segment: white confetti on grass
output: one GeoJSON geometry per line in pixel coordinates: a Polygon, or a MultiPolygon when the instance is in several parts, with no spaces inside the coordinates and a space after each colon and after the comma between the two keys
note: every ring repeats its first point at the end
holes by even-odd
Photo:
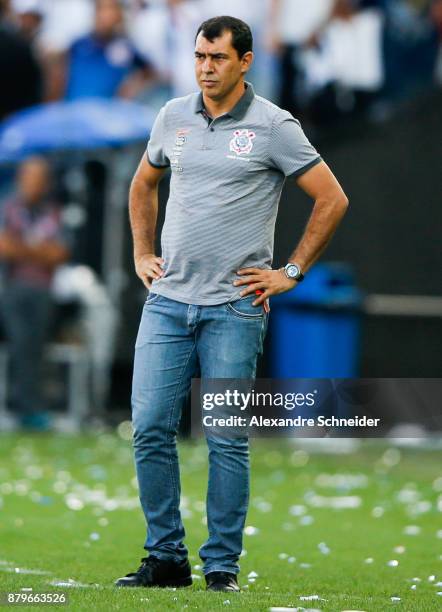
{"type": "Polygon", "coordinates": [[[401,453],[398,449],[394,448],[388,448],[383,454],[381,459],[382,463],[388,467],[392,467],[396,465],[400,462],[401,458],[401,453]]]}
{"type": "Polygon", "coordinates": [[[256,571],[251,571],[250,573],[249,571],[248,578],[255,578],[259,577],[258,573],[254,572],[256,571]]]}
{"type": "Polygon", "coordinates": [[[397,597],[394,597],[394,596],[390,598],[393,603],[397,603],[401,601],[401,598],[397,597]]]}
{"type": "Polygon", "coordinates": [[[195,511],[200,512],[200,513],[205,512],[206,508],[206,506],[205,502],[201,500],[198,500],[193,503],[193,507],[195,511]]]}
{"type": "Polygon", "coordinates": [[[399,491],[396,496],[397,501],[404,504],[409,504],[417,502],[421,496],[420,492],[413,487],[405,487],[399,491]]]}
{"type": "Polygon", "coordinates": [[[385,511],[383,507],[378,506],[373,508],[371,514],[373,517],[374,518],[380,518],[384,515],[385,511]]]}
{"type": "Polygon", "coordinates": [[[101,586],[97,584],[87,584],[76,581],[72,579],[66,580],[54,580],[49,582],[50,586],[66,588],[95,588],[101,586]]]}
{"type": "Polygon", "coordinates": [[[267,513],[271,512],[273,507],[271,503],[263,499],[258,499],[253,502],[254,507],[256,507],[259,511],[263,513],[267,513]]]}
{"type": "Polygon", "coordinates": [[[119,494],[113,497],[108,497],[106,490],[104,489],[89,488],[85,485],[77,483],[64,497],[65,504],[70,509],[76,511],[83,510],[86,506],[90,506],[104,510],[102,511],[111,512],[117,510],[131,510],[138,509],[139,505],[139,498],[128,495],[126,490],[121,490],[119,494]]]}
{"type": "Polygon", "coordinates": [[[245,535],[252,536],[257,535],[261,532],[260,531],[257,527],[252,526],[248,525],[250,526],[246,526],[244,530],[245,535]]]}
{"type": "Polygon", "coordinates": [[[364,563],[369,564],[373,564],[374,560],[373,558],[369,557],[364,560],[364,563]]]}
{"type": "Polygon", "coordinates": [[[65,499],[65,502],[68,508],[75,511],[80,511],[84,509],[84,502],[80,499],[76,497],[73,495],[67,495],[65,499]]]}
{"type": "Polygon", "coordinates": [[[433,483],[433,489],[438,492],[442,491],[442,477],[439,477],[435,479],[433,483]]]}
{"type": "Polygon", "coordinates": [[[53,572],[43,570],[23,568],[10,566],[4,566],[0,567],[0,571],[11,573],[29,575],[51,575],[53,572]]]}
{"type": "Polygon", "coordinates": [[[294,516],[301,516],[307,513],[307,509],[306,506],[302,505],[292,505],[289,509],[289,513],[294,516]]]}
{"type": "Polygon", "coordinates": [[[328,546],[325,542],[321,542],[318,544],[318,548],[321,553],[325,555],[327,555],[331,552],[329,547],[328,546]]]}
{"type": "Polygon", "coordinates": [[[397,567],[399,565],[399,561],[397,560],[391,560],[387,562],[387,565],[390,567],[397,567]]]}
{"type": "Polygon", "coordinates": [[[409,525],[405,527],[403,532],[405,535],[414,536],[419,535],[421,532],[421,527],[416,525],[409,525]]]}
{"type": "Polygon", "coordinates": [[[348,473],[336,473],[332,474],[322,473],[315,478],[315,484],[320,487],[326,488],[347,489],[347,490],[359,488],[365,488],[368,486],[369,480],[366,475],[359,473],[352,474],[348,473]]]}
{"type": "Polygon", "coordinates": [[[300,610],[305,610],[304,608],[300,608],[296,607],[297,608],[291,607],[270,607],[269,610],[269,612],[297,612],[300,610]]]}
{"type": "Polygon", "coordinates": [[[401,554],[405,553],[406,549],[405,546],[400,545],[393,548],[393,552],[398,553],[396,554],[401,554]]]}
{"type": "Polygon", "coordinates": [[[302,601],[328,601],[318,595],[310,595],[308,596],[301,596],[298,598],[302,601]]]}
{"type": "Polygon", "coordinates": [[[316,508],[330,508],[339,510],[359,508],[362,504],[362,500],[360,496],[334,496],[330,497],[311,494],[306,500],[309,505],[316,508]]]}

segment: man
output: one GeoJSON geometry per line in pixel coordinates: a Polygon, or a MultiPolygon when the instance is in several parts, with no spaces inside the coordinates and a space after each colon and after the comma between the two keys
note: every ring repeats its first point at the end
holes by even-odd
{"type": "Polygon", "coordinates": [[[38,51],[38,38],[45,16],[44,5],[41,0],[13,0],[13,8],[16,15],[16,18],[18,30],[24,39],[28,41],[30,45],[37,47],[36,51],[38,51]]]}
{"type": "Polygon", "coordinates": [[[96,0],[94,29],[91,33],[74,41],[64,59],[62,55],[52,57],[49,63],[50,87],[49,97],[58,98],[64,96],[68,101],[89,97],[111,98],[117,96],[132,99],[142,92],[153,75],[148,64],[135,49],[124,31],[124,15],[121,0],[96,0]]]}
{"type": "MultiPolygon", "coordinates": [[[[132,399],[135,455],[141,502],[148,525],[145,547],[150,553],[137,571],[115,582],[119,586],[186,586],[192,583],[179,507],[180,499],[179,471],[175,440],[180,413],[189,391],[192,376],[199,365],[202,378],[228,378],[253,379],[265,332],[267,315],[263,307],[270,296],[293,289],[323,251],[347,209],[347,199],[334,176],[305,137],[298,122],[288,113],[254,94],[253,86],[244,80],[253,60],[251,31],[245,23],[232,17],[217,17],[202,24],[197,33],[195,56],[196,74],[201,93],[170,101],[161,111],[153,128],[147,151],[133,179],[130,194],[130,209],[136,273],[151,291],[144,308],[136,344],[132,399]],[[295,176],[299,186],[316,201],[304,235],[285,269],[271,270],[273,235],[279,197],[286,176],[295,176]],[[158,203],[158,185],[168,166],[172,174],[162,242],[162,258],[155,255],[154,240],[158,203]]],[[[208,540],[199,550],[209,591],[237,591],[238,559],[242,549],[242,534],[248,505],[249,475],[247,438],[229,439],[208,434],[209,458],[209,477],[207,501],[208,540]]]]}
{"type": "Polygon", "coordinates": [[[0,262],[4,268],[4,292],[0,300],[5,331],[9,342],[12,369],[13,409],[24,427],[35,429],[45,429],[50,425],[41,391],[40,369],[43,350],[49,327],[52,303],[50,289],[52,278],[56,267],[67,260],[69,253],[62,236],[59,211],[49,199],[50,173],[48,163],[42,158],[35,157],[27,160],[20,166],[18,174],[18,194],[6,203],[3,215],[3,226],[0,232],[0,262]]]}
{"type": "Polygon", "coordinates": [[[29,43],[7,20],[7,8],[4,2],[0,0],[0,80],[2,87],[0,98],[0,121],[19,110],[40,103],[42,95],[42,70],[29,43]]]}
{"type": "Polygon", "coordinates": [[[282,107],[294,114],[298,114],[306,107],[305,77],[302,57],[303,51],[309,44],[316,31],[324,24],[328,22],[333,5],[333,0],[284,0],[271,0],[269,4],[270,9],[269,13],[267,38],[269,46],[276,55],[279,68],[279,87],[278,99],[282,107]]]}

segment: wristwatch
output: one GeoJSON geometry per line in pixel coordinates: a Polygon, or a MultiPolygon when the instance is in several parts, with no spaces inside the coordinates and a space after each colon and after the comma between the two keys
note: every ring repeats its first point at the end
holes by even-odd
{"type": "Polygon", "coordinates": [[[303,281],[304,280],[304,276],[299,265],[294,263],[289,263],[283,268],[284,272],[288,279],[292,280],[296,280],[298,283],[303,281]]]}

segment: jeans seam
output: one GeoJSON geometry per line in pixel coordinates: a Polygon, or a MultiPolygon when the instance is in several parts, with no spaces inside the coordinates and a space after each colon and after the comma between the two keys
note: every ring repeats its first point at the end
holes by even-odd
{"type": "MultiPolygon", "coordinates": [[[[185,371],[195,348],[196,344],[194,343],[190,351],[187,359],[180,374],[175,393],[173,400],[173,404],[172,409],[170,412],[168,426],[168,432],[170,435],[172,424],[172,422],[176,407],[176,402],[178,391],[180,387],[183,377],[185,371]]],[[[171,459],[171,455],[169,451],[169,466],[171,477],[171,479],[175,494],[178,492],[176,490],[177,484],[174,477],[173,463],[171,459]]],[[[173,521],[175,529],[179,528],[175,521],[175,517],[173,517],[173,521]]]]}
{"type": "Polygon", "coordinates": [[[269,314],[267,312],[263,317],[262,322],[259,345],[258,354],[263,354],[264,350],[264,343],[267,330],[267,327],[269,318],[269,314]]]}
{"type": "Polygon", "coordinates": [[[232,312],[233,314],[239,318],[245,319],[256,320],[261,320],[264,318],[263,314],[253,314],[243,313],[237,310],[229,303],[226,306],[228,310],[232,312]]]}

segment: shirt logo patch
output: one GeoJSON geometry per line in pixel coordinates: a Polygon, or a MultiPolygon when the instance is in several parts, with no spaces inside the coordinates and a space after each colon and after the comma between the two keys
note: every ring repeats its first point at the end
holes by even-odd
{"type": "Polygon", "coordinates": [[[253,132],[245,129],[243,130],[235,130],[233,139],[230,142],[230,151],[234,152],[238,155],[248,154],[252,151],[253,147],[253,140],[257,135],[253,132]]]}
{"type": "Polygon", "coordinates": [[[187,136],[191,130],[185,128],[181,128],[176,131],[175,147],[174,146],[172,155],[170,161],[171,169],[182,174],[183,168],[180,163],[179,157],[181,156],[183,148],[187,141],[187,136]]]}

